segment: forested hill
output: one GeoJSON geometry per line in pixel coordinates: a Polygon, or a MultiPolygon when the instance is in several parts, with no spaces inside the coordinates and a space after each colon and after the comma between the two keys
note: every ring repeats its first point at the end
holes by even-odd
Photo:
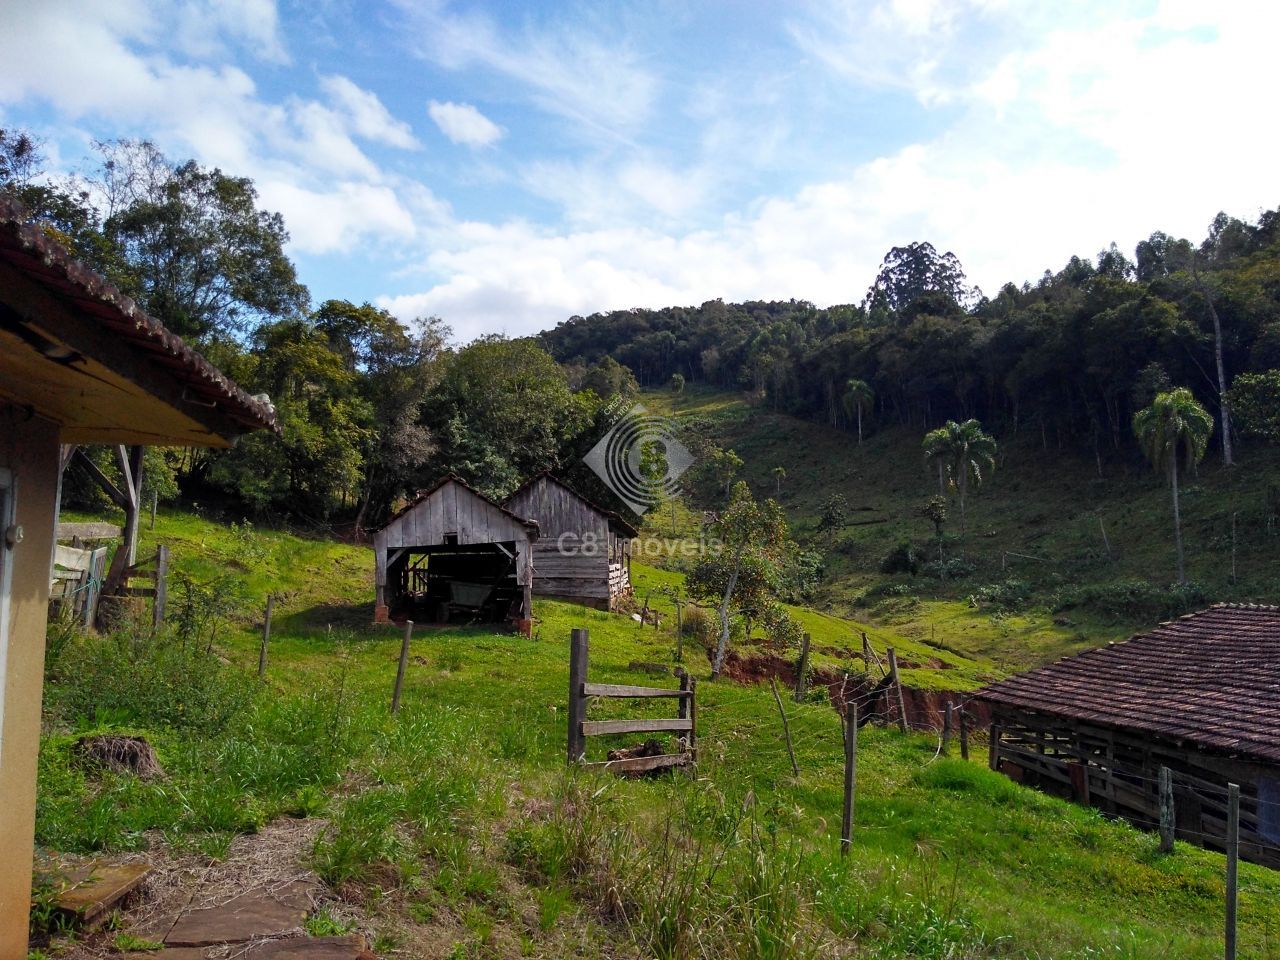
{"type": "Polygon", "coordinates": [[[1048,443],[1106,455],[1107,448],[1130,449],[1131,416],[1170,386],[1187,386],[1216,418],[1215,444],[1221,442],[1220,387],[1238,381],[1236,431],[1275,436],[1280,375],[1280,211],[1270,211],[1251,224],[1220,213],[1199,245],[1158,232],[1138,245],[1132,260],[1113,245],[1092,259],[1076,257],[1035,284],[1007,285],[990,298],[968,286],[959,261],[923,242],[892,250],[862,302],[820,309],[804,301],[727,304],[715,299],[698,307],[616,311],[571,318],[541,336],[542,345],[563,363],[592,363],[607,355],[624,364],[646,385],[658,385],[672,377],[758,392],[775,409],[838,426],[853,426],[861,396],[865,428],[896,423],[930,428],[946,420],[975,418],[1002,434],[1034,430],[1048,443]]]}

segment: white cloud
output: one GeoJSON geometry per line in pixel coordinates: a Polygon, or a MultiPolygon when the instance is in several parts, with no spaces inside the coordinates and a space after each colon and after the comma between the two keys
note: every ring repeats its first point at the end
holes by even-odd
{"type": "Polygon", "coordinates": [[[415,24],[418,54],[450,70],[480,69],[516,82],[517,91],[542,109],[572,120],[584,136],[597,136],[602,133],[624,141],[651,114],[657,92],[657,81],[627,44],[609,36],[607,29],[582,12],[570,22],[542,26],[525,19],[522,29],[505,31],[487,15],[447,13],[437,5],[398,0],[403,14],[415,24]]]}
{"type": "Polygon", "coordinates": [[[415,149],[418,145],[408,124],[393,117],[375,93],[363,89],[344,76],[334,75],[320,78],[320,86],[349,120],[355,132],[366,139],[405,149],[415,149]]]}
{"type": "Polygon", "coordinates": [[[442,133],[453,143],[476,147],[485,147],[497,142],[504,134],[503,130],[472,105],[464,103],[442,102],[433,100],[428,103],[428,113],[442,133]]]}
{"type": "MultiPolygon", "coordinates": [[[[892,151],[786,196],[763,197],[748,210],[726,213],[708,228],[673,234],[636,218],[611,227],[583,216],[567,231],[515,222],[495,225],[463,223],[435,238],[424,266],[440,280],[427,290],[383,301],[400,316],[439,314],[465,336],[496,329],[529,334],[580,312],[697,303],[710,299],[801,298],[824,304],[859,301],[889,246],[921,239],[957,253],[974,280],[991,294],[1007,281],[1035,280],[1045,268],[1058,270],[1073,253],[1089,257],[1114,240],[1127,251],[1156,228],[1199,239],[1219,208],[1246,218],[1280,202],[1272,167],[1280,148],[1280,133],[1260,118],[1249,90],[1267,89],[1270,39],[1280,27],[1280,11],[1208,8],[1180,3],[1161,6],[1152,13],[1048,30],[1037,45],[996,58],[947,90],[958,116],[952,126],[930,139],[892,151]]],[[[586,205],[609,209],[606,180],[581,179],[586,205]]],[[[574,167],[542,167],[540,182],[572,186],[574,167]]],[[[645,184],[647,172],[619,167],[614,183],[645,184]]],[[[652,193],[659,196],[670,186],[655,178],[652,193]]],[[[935,13],[913,13],[921,24],[935,13]]]]}
{"type": "MultiPolygon", "coordinates": [[[[223,53],[221,42],[223,37],[248,44],[258,58],[275,63],[287,63],[289,58],[280,34],[278,13],[275,0],[187,0],[174,6],[171,11],[176,21],[173,38],[176,47],[189,55],[206,58],[223,53]]],[[[161,7],[156,10],[157,19],[164,15],[161,7]]]]}
{"type": "MultiPolygon", "coordinates": [[[[394,119],[376,96],[341,76],[321,77],[319,84],[326,101],[293,96],[276,103],[263,98],[250,74],[231,64],[176,63],[156,46],[167,41],[151,7],[141,0],[123,0],[112,4],[53,2],[36,5],[15,17],[12,6],[0,6],[0,103],[50,103],[63,118],[111,136],[143,136],[177,159],[194,156],[199,162],[256,179],[265,208],[284,212],[297,251],[328,252],[378,240],[401,241],[414,234],[410,184],[388,176],[355,142],[354,136],[404,149],[417,146],[408,125],[394,119]]],[[[238,36],[269,54],[275,5],[264,0],[241,0],[228,8],[244,15],[238,36]]],[[[187,4],[178,9],[188,24],[211,17],[209,30],[217,30],[223,16],[213,5],[187,4]]]]}

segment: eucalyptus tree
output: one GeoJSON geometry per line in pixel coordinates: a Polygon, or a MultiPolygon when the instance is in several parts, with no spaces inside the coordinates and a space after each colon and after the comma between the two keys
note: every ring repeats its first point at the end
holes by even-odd
{"type": "Polygon", "coordinates": [[[1151,405],[1135,414],[1133,422],[1134,432],[1145,454],[1155,469],[1168,473],[1172,496],[1178,584],[1186,584],[1183,542],[1181,532],[1178,470],[1180,458],[1193,466],[1203,458],[1213,431],[1213,418],[1185,387],[1157,395],[1151,405]]]}

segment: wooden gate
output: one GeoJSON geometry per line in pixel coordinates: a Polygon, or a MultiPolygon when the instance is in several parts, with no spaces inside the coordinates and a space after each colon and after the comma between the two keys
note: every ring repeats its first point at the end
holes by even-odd
{"type": "Polygon", "coordinates": [[[595,769],[607,769],[620,773],[639,773],[658,769],[690,765],[696,762],[696,680],[683,672],[678,689],[612,684],[596,684],[588,682],[589,655],[589,638],[587,629],[574,629],[571,636],[569,680],[568,763],[595,769]],[[672,732],[681,734],[682,749],[675,753],[593,762],[586,761],[586,738],[592,736],[652,732],[672,732]],[[590,721],[586,719],[588,703],[591,697],[614,698],[675,698],[678,703],[676,718],[590,721]]]}

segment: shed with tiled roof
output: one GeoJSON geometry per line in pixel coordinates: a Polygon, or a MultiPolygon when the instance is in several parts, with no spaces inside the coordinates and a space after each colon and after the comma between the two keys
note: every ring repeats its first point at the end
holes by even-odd
{"type": "Polygon", "coordinates": [[[1176,834],[1189,842],[1220,848],[1225,835],[1227,784],[1238,783],[1242,792],[1241,856],[1280,867],[1280,627],[1280,606],[1220,604],[1163,624],[1147,633],[1074,656],[985,687],[975,697],[992,708],[989,765],[1013,778],[1072,798],[1145,827],[1159,826],[1161,767],[1170,770],[1176,834]]]}

